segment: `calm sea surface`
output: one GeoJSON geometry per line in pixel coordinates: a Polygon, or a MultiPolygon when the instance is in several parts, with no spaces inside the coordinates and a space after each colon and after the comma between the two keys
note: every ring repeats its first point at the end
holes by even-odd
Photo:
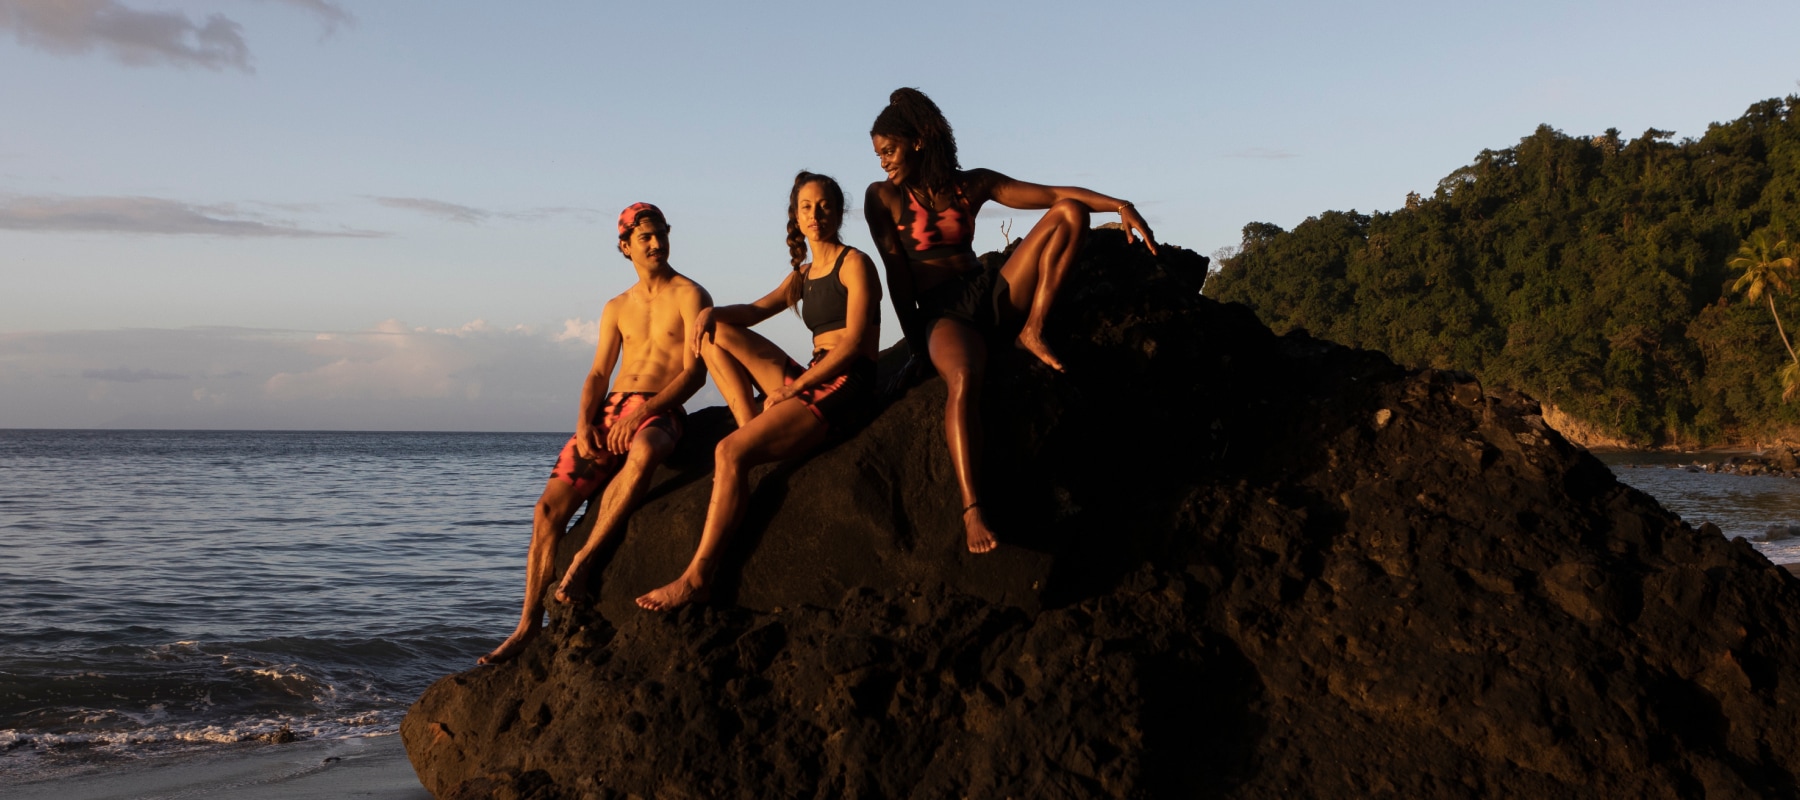
{"type": "MultiPolygon", "coordinates": [[[[1668,454],[1614,453],[1600,455],[1621,481],[1657,498],[1665,507],[1696,527],[1707,521],[1718,525],[1728,537],[1758,537],[1772,525],[1800,525],[1800,478],[1711,474],[1684,469],[1690,464],[1724,461],[1724,454],[1668,454]]],[[[1752,543],[1775,563],[1800,562],[1800,540],[1792,539],[1767,543],[1752,543]]]]}
{"type": "MultiPolygon", "coordinates": [[[[174,751],[223,747],[286,727],[305,737],[339,737],[392,733],[407,705],[436,677],[464,669],[510,631],[517,613],[531,510],[565,434],[0,431],[0,785],[174,751]]],[[[1800,481],[1689,473],[1655,457],[1609,456],[1616,473],[1692,522],[1713,521],[1733,536],[1759,533],[1771,523],[1800,523],[1800,481]]],[[[1800,561],[1800,543],[1776,543],[1764,551],[1775,561],[1800,561]]]]}
{"type": "Polygon", "coordinates": [[[213,747],[288,727],[304,737],[341,737],[393,732],[409,703],[436,677],[469,667],[508,632],[516,619],[532,507],[566,434],[438,434],[0,430],[0,783],[172,750],[213,747]]]}

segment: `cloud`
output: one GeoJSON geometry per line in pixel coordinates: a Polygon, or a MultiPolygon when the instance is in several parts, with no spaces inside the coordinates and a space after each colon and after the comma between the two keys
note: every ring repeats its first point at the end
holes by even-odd
{"type": "Polygon", "coordinates": [[[277,0],[277,1],[313,12],[319,17],[326,36],[334,34],[340,26],[345,27],[355,26],[355,18],[351,13],[337,4],[326,0],[277,0]]]}
{"type": "Polygon", "coordinates": [[[0,0],[0,29],[10,29],[21,45],[59,54],[84,54],[98,49],[127,66],[170,65],[180,67],[196,66],[214,70],[232,69],[253,73],[249,51],[240,25],[221,14],[211,14],[201,23],[178,11],[140,11],[113,0],[0,0]]]}
{"type": "Polygon", "coordinates": [[[593,349],[587,341],[559,341],[549,327],[504,327],[477,321],[450,329],[422,329],[392,319],[366,330],[329,332],[226,328],[0,333],[0,427],[377,430],[566,430],[571,428],[593,349]]]}
{"type": "Polygon", "coordinates": [[[1300,155],[1287,150],[1259,147],[1251,147],[1227,154],[1228,157],[1235,158],[1261,159],[1276,160],[1296,158],[1300,155]]]}
{"type": "MultiPolygon", "coordinates": [[[[594,354],[589,322],[575,318],[557,325],[501,327],[478,320],[452,328],[418,327],[393,319],[359,331],[304,331],[213,327],[206,328],[0,333],[0,428],[116,428],[310,430],[567,431],[573,427],[583,383],[594,354]]],[[[710,383],[685,404],[690,411],[723,402],[710,383]]]]}
{"type": "Polygon", "coordinates": [[[555,217],[567,216],[583,222],[593,222],[605,219],[605,215],[597,209],[563,206],[548,206],[535,208],[520,212],[501,213],[500,216],[510,219],[524,221],[538,221],[555,217]]]}
{"type": "Polygon", "coordinates": [[[126,367],[121,366],[108,369],[89,369],[81,371],[81,377],[96,380],[132,383],[150,380],[186,380],[188,376],[181,374],[161,372],[145,369],[132,370],[126,367]]]}
{"type": "Polygon", "coordinates": [[[484,210],[462,205],[424,198],[371,196],[370,199],[384,206],[414,211],[454,222],[469,224],[478,224],[489,217],[491,213],[484,210]]]}
{"type": "Polygon", "coordinates": [[[537,207],[521,211],[496,211],[426,198],[411,197],[369,196],[370,199],[383,206],[413,211],[451,222],[474,225],[483,223],[491,218],[530,222],[535,222],[557,217],[571,217],[581,221],[594,221],[602,218],[597,210],[588,208],[564,206],[551,206],[537,207]]]}
{"type": "Polygon", "coordinates": [[[590,346],[597,346],[599,339],[599,319],[589,320],[584,320],[580,318],[572,318],[564,320],[562,331],[552,335],[552,339],[559,342],[570,341],[582,342],[590,346]]]}
{"type": "Polygon", "coordinates": [[[0,230],[208,235],[238,237],[382,237],[383,233],[356,229],[322,230],[301,228],[282,221],[265,221],[231,206],[203,206],[166,199],[145,197],[103,197],[16,196],[0,198],[0,230]]]}

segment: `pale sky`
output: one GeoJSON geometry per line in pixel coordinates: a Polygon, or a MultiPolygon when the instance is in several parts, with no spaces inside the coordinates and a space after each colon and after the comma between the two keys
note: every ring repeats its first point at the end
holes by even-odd
{"type": "MultiPolygon", "coordinates": [[[[1163,241],[1205,253],[1236,243],[1247,221],[1292,225],[1324,210],[1389,211],[1488,148],[1510,147],[1541,123],[1581,136],[1616,127],[1632,138],[1651,126],[1694,137],[1759,101],[1800,91],[1800,4],[1792,2],[1238,3],[948,3],[862,4],[545,2],[524,4],[391,0],[0,0],[0,426],[492,430],[570,430],[600,305],[635,278],[613,246],[617,210],[639,199],[661,205],[673,223],[672,263],[726,303],[749,301],[776,286],[786,270],[785,195],[798,168],[836,175],[854,200],[881,174],[866,133],[892,88],[915,85],[936,99],[956,129],[963,162],[1036,182],[1078,184],[1134,201],[1163,241]]],[[[1008,216],[1020,236],[1036,215],[988,208],[976,244],[997,249],[1008,216]]],[[[775,339],[804,361],[805,328],[787,316],[765,323],[775,339]]],[[[859,208],[852,208],[846,240],[868,249],[859,208]]],[[[883,344],[899,337],[889,312],[883,344]]]]}

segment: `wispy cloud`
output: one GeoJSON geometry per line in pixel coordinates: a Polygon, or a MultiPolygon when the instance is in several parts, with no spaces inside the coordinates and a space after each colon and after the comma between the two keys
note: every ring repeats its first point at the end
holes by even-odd
{"type": "Polygon", "coordinates": [[[253,72],[249,50],[239,24],[218,13],[197,22],[180,11],[146,11],[130,8],[115,0],[0,0],[0,28],[11,30],[19,44],[58,54],[83,54],[98,50],[129,66],[167,65],[253,72]]]}
{"type": "Polygon", "coordinates": [[[600,219],[599,213],[596,209],[567,206],[542,206],[519,211],[492,210],[427,198],[414,197],[368,196],[370,200],[384,206],[412,211],[447,221],[464,224],[476,225],[495,218],[514,221],[535,222],[558,217],[571,217],[585,221],[600,219]]]}
{"type": "Polygon", "coordinates": [[[187,375],[144,369],[132,369],[121,366],[107,369],[88,369],[81,372],[81,377],[96,380],[132,383],[151,380],[187,380],[187,375]]]}
{"type": "Polygon", "coordinates": [[[348,11],[337,4],[326,0],[278,0],[276,1],[307,10],[317,15],[324,27],[325,36],[333,34],[341,27],[350,27],[355,25],[355,17],[348,11]]]}
{"type": "MultiPolygon", "coordinates": [[[[98,51],[128,66],[171,66],[254,72],[250,50],[240,24],[223,14],[211,14],[197,21],[181,11],[141,10],[115,0],[0,0],[0,30],[10,30],[21,45],[57,54],[80,55],[98,51]]],[[[354,15],[330,0],[278,0],[316,15],[328,36],[355,22],[354,15]]]]}
{"type": "Polygon", "coordinates": [[[1259,147],[1252,147],[1232,152],[1226,155],[1231,158],[1264,159],[1275,160],[1297,158],[1299,154],[1283,149],[1259,147]]]}
{"type": "MultiPolygon", "coordinates": [[[[391,319],[365,330],[324,332],[234,328],[208,328],[0,333],[0,427],[378,430],[568,430],[573,424],[584,377],[593,359],[594,322],[573,318],[559,325],[502,327],[478,320],[452,328],[418,327],[391,319]]],[[[686,404],[690,411],[722,402],[710,385],[686,404]]]]}
{"type": "Polygon", "coordinates": [[[519,212],[503,212],[498,215],[510,219],[524,221],[537,221],[557,217],[571,217],[581,221],[598,221],[606,218],[598,209],[564,206],[547,206],[534,208],[519,212]]]}
{"type": "Polygon", "coordinates": [[[323,230],[298,227],[287,221],[264,219],[228,205],[199,205],[161,198],[125,197],[0,196],[0,230],[80,232],[100,232],[241,237],[382,237],[384,233],[355,229],[323,230]]]}
{"type": "Polygon", "coordinates": [[[384,206],[414,211],[449,221],[467,224],[478,224],[491,216],[491,212],[468,206],[424,198],[371,196],[370,199],[384,206]]]}

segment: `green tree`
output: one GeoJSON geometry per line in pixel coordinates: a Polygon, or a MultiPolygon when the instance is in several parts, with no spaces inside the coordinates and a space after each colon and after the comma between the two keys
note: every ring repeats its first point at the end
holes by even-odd
{"type": "MultiPolygon", "coordinates": [[[[1279,333],[1301,328],[1323,338],[1384,351],[1401,364],[1471,370],[1485,382],[1526,391],[1589,425],[1631,442],[1702,444],[1800,427],[1800,395],[1800,368],[1784,326],[1800,309],[1800,269],[1765,277],[1756,302],[1730,302],[1734,252],[1759,229],[1777,229],[1800,216],[1800,96],[1757,102],[1736,120],[1712,124],[1699,138],[1676,139],[1669,131],[1651,128],[1630,141],[1613,129],[1596,136],[1572,136],[1544,125],[1508,148],[1480,150],[1469,163],[1384,212],[1324,211],[1287,229],[1265,221],[1245,225],[1242,246],[1220,259],[1204,293],[1221,301],[1245,303],[1279,333]]],[[[1800,241],[1774,257],[1800,261],[1800,241]]]]}
{"type": "Polygon", "coordinates": [[[1785,238],[1777,238],[1764,228],[1757,231],[1747,240],[1741,243],[1736,255],[1726,263],[1728,267],[1742,272],[1731,288],[1732,292],[1742,292],[1749,301],[1765,300],[1792,363],[1782,369],[1783,401],[1792,400],[1800,390],[1800,355],[1796,355],[1775,305],[1775,295],[1788,295],[1791,291],[1790,279],[1794,276],[1796,265],[1790,244],[1785,238]]]}

